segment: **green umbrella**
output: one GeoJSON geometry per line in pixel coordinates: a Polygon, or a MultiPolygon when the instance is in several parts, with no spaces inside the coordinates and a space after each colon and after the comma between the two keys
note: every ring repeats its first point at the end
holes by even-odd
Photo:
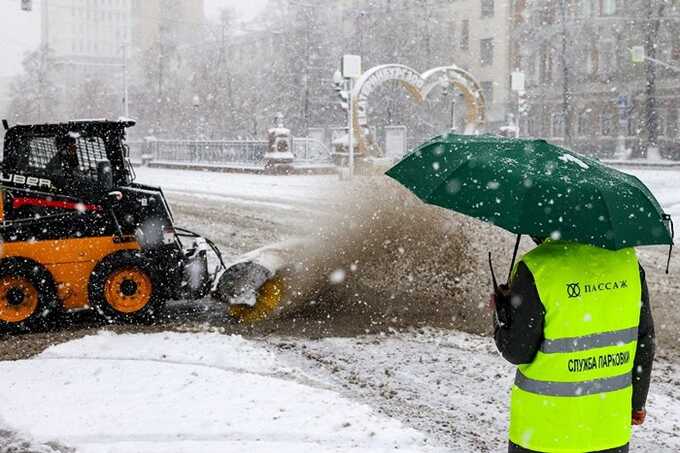
{"type": "Polygon", "coordinates": [[[453,210],[496,225],[516,234],[583,243],[614,250],[626,247],[673,243],[670,216],[663,213],[661,206],[646,186],[636,177],[616,170],[600,162],[538,139],[512,139],[493,136],[462,136],[450,134],[434,138],[419,147],[390,169],[386,174],[405,186],[425,202],[453,210]]]}

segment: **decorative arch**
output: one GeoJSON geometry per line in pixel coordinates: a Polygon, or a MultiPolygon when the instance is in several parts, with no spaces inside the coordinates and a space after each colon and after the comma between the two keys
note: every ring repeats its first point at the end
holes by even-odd
{"type": "Polygon", "coordinates": [[[476,134],[485,125],[486,111],[484,97],[480,84],[470,73],[454,65],[434,68],[429,70],[422,74],[407,66],[396,64],[389,64],[374,67],[365,72],[357,81],[352,92],[353,122],[352,126],[354,135],[357,141],[358,150],[360,154],[368,154],[378,147],[370,133],[368,117],[368,99],[375,89],[388,81],[398,81],[414,98],[419,103],[423,102],[436,86],[449,86],[463,94],[466,106],[465,126],[465,134],[476,134]]]}

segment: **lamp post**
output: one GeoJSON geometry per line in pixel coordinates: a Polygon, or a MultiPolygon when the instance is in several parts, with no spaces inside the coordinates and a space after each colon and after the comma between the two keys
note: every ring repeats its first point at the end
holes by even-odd
{"type": "MultiPolygon", "coordinates": [[[[515,122],[515,137],[520,137],[520,118],[526,108],[525,88],[526,82],[525,73],[517,69],[511,73],[511,90],[517,94],[517,108],[515,122]]],[[[565,122],[568,120],[565,117],[565,122]]]]}
{"type": "MultiPolygon", "coordinates": [[[[654,41],[648,37],[644,45],[630,48],[632,63],[646,63],[646,81],[645,87],[646,99],[646,124],[648,135],[647,154],[646,158],[659,158],[658,137],[658,121],[656,91],[656,65],[662,66],[675,72],[680,72],[680,67],[675,66],[655,58],[656,54],[654,41]]],[[[659,33],[657,29],[655,33],[659,33]]]]}
{"type": "Polygon", "coordinates": [[[124,60],[123,65],[124,75],[123,73],[124,81],[124,114],[125,118],[129,118],[129,62],[131,42],[132,38],[131,33],[132,28],[131,24],[132,20],[132,0],[128,0],[126,7],[126,16],[124,39],[123,50],[124,48],[124,60]]]}
{"type": "Polygon", "coordinates": [[[349,166],[349,178],[352,179],[354,172],[354,131],[353,129],[354,117],[353,98],[354,80],[360,77],[362,72],[361,67],[361,57],[357,55],[343,55],[341,63],[341,73],[346,83],[348,114],[348,144],[349,166]]]}
{"type": "Polygon", "coordinates": [[[194,118],[193,118],[195,129],[195,142],[193,148],[193,152],[192,161],[198,160],[198,150],[200,135],[200,128],[199,111],[201,102],[199,95],[194,95],[192,99],[192,103],[194,111],[194,118]]]}
{"type": "Polygon", "coordinates": [[[451,95],[450,108],[450,131],[454,133],[457,129],[456,122],[456,97],[457,93],[447,80],[443,80],[439,83],[442,88],[442,96],[446,99],[451,95]]]}

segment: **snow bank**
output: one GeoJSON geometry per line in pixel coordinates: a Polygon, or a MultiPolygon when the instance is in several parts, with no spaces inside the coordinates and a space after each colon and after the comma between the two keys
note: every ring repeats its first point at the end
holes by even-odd
{"type": "Polygon", "coordinates": [[[167,333],[147,335],[101,334],[52,347],[34,359],[0,363],[4,384],[0,390],[0,416],[11,422],[12,427],[41,440],[57,439],[83,452],[178,452],[182,451],[257,452],[377,452],[398,449],[402,451],[430,451],[422,434],[395,421],[375,414],[370,407],[350,401],[296,370],[286,369],[262,345],[237,336],[167,333]]]}

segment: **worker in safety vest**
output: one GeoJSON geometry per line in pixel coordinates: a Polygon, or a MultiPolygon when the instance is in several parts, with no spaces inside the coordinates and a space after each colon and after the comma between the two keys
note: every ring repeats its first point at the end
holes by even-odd
{"type": "Polygon", "coordinates": [[[494,309],[495,341],[504,358],[518,367],[511,393],[509,452],[627,452],[633,425],[643,424],[646,414],[645,409],[655,348],[653,323],[644,271],[638,262],[634,249],[630,248],[614,251],[576,243],[536,240],[540,245],[523,256],[513,271],[510,288],[503,284],[491,299],[494,309]]]}

